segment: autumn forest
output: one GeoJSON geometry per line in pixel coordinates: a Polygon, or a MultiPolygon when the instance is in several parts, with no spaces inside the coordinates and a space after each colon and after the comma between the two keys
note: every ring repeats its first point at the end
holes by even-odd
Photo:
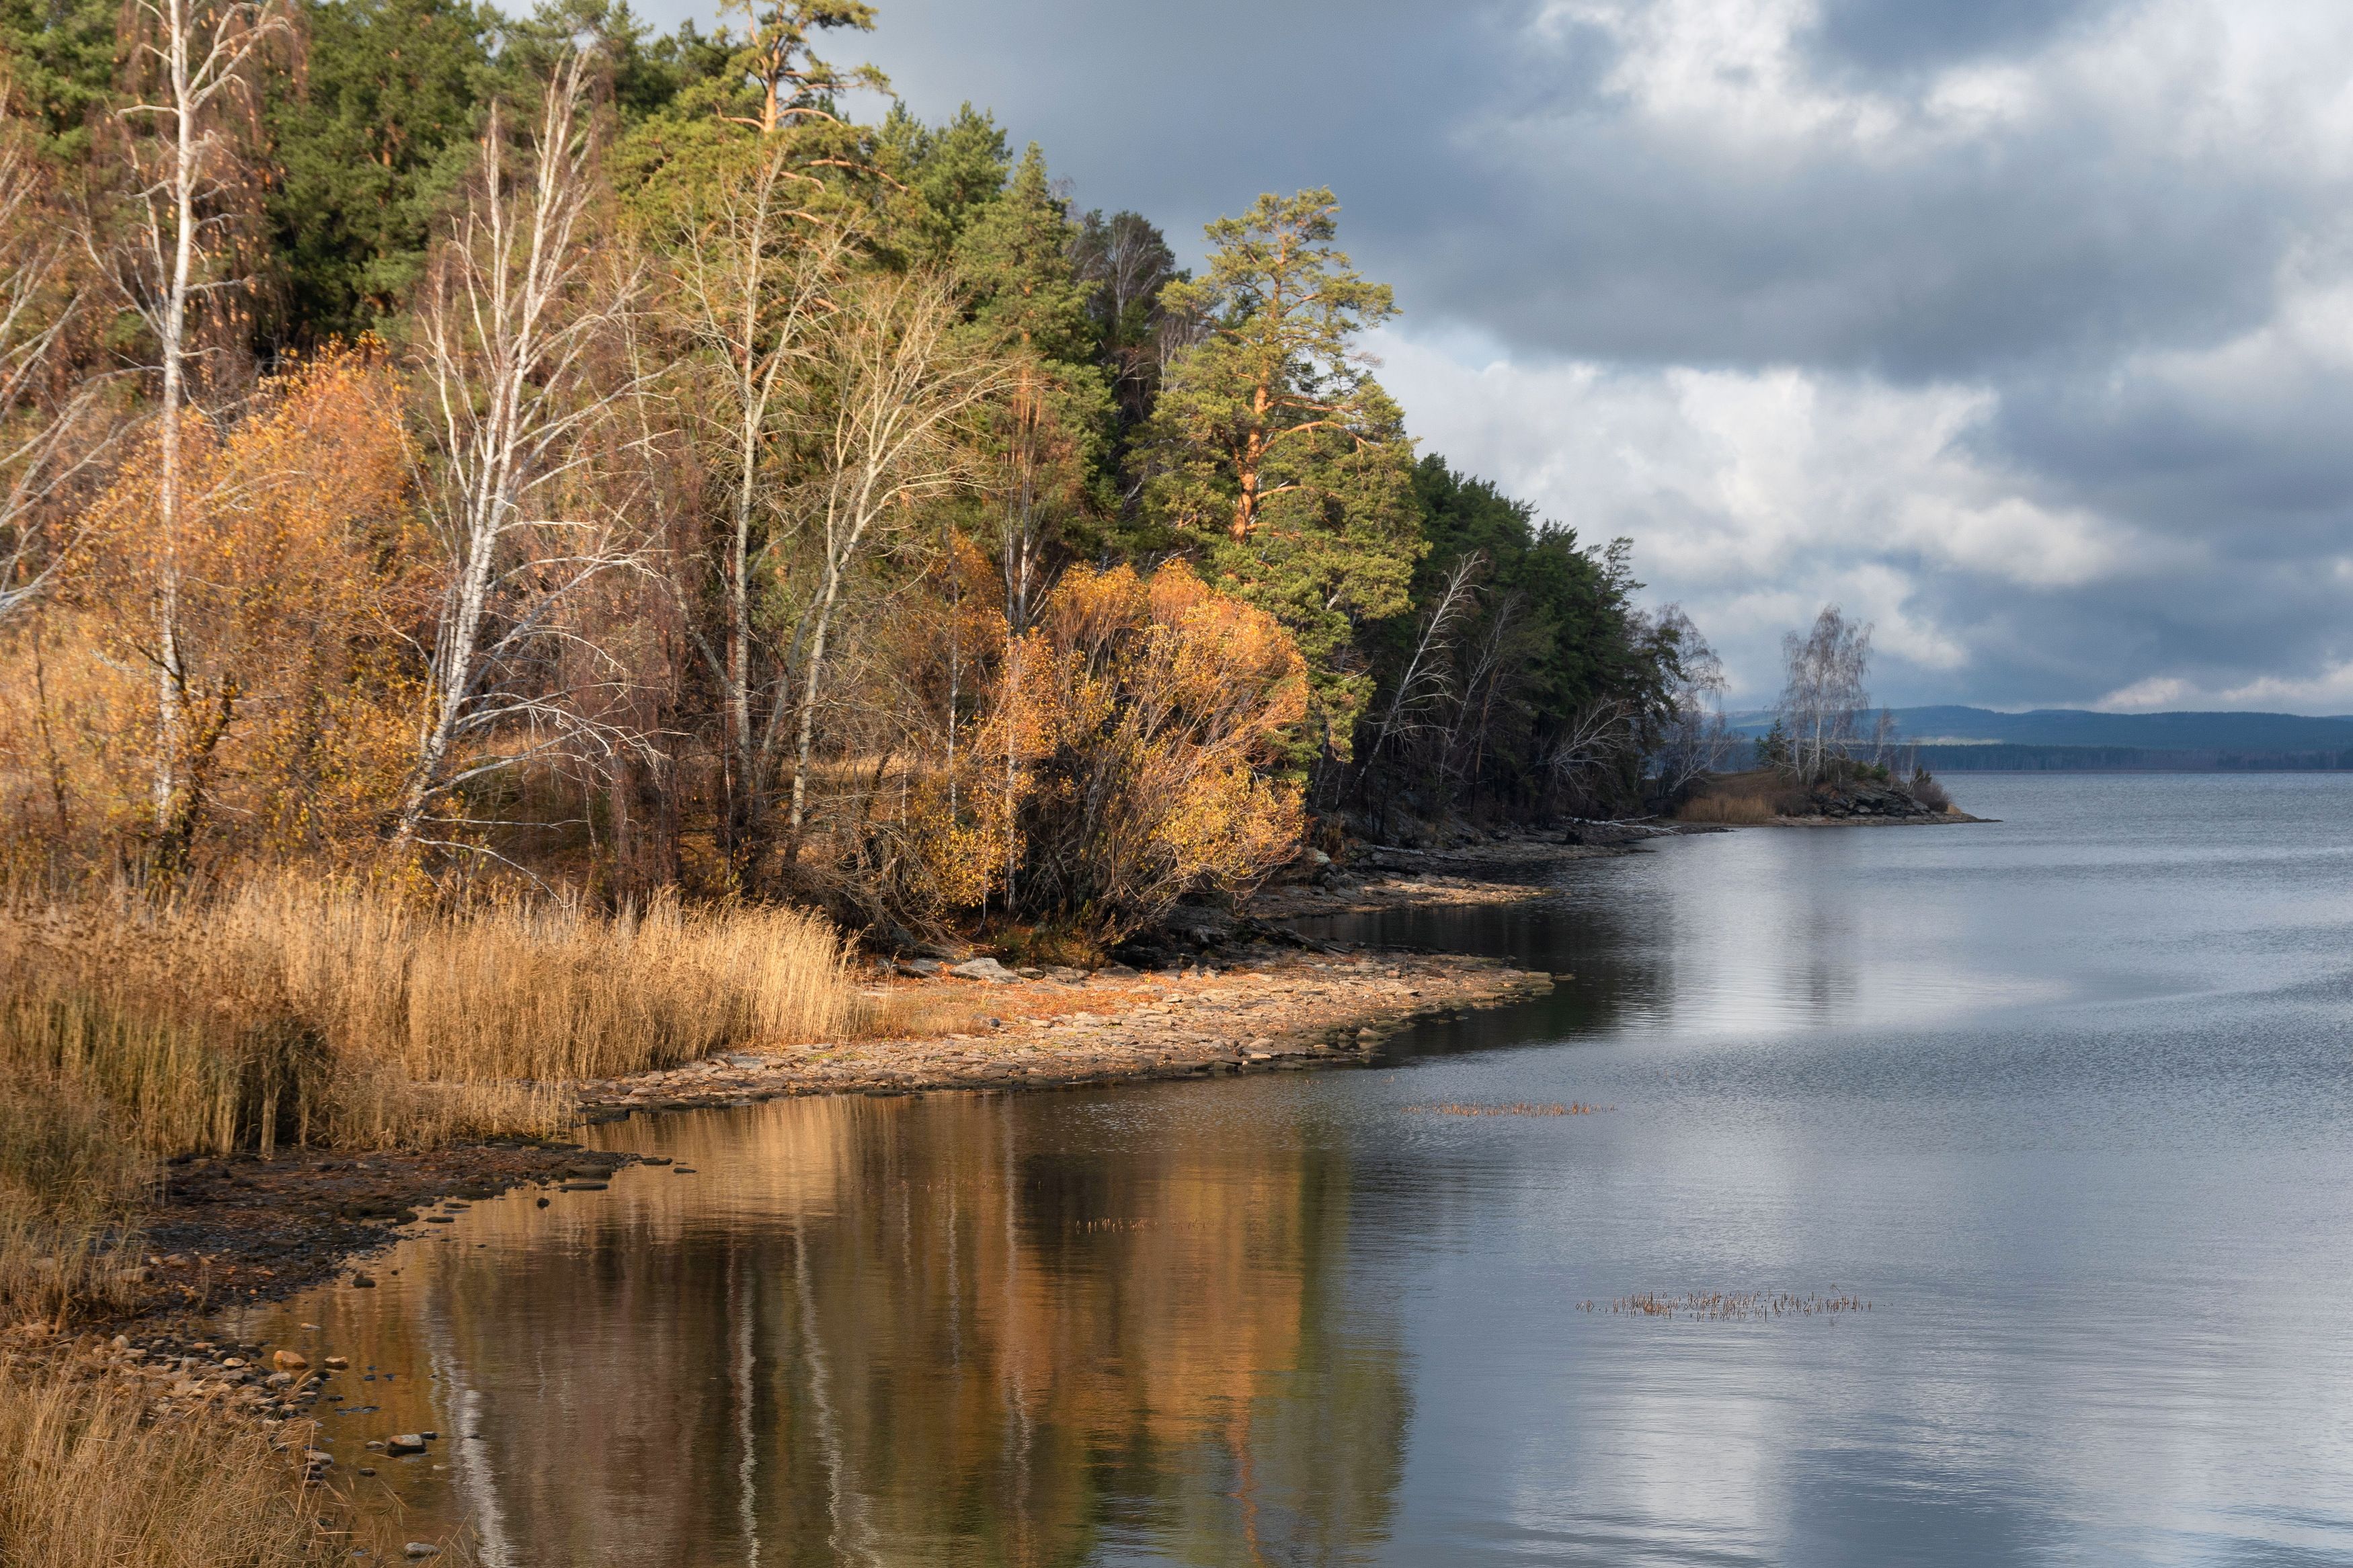
{"type": "Polygon", "coordinates": [[[887,942],[975,921],[1099,951],[1187,895],[1249,889],[1319,832],[1390,832],[1452,810],[1492,822],[1625,808],[1706,657],[1687,622],[1636,609],[1630,564],[1417,449],[1364,346],[1397,304],[1349,262],[1331,191],[1262,195],[1208,228],[1196,269],[1145,215],[1077,210],[1046,159],[971,109],[934,127],[893,106],[877,73],[836,63],[874,16],[855,0],[805,0],[663,36],[593,4],[512,21],[454,0],[243,4],[55,0],[5,14],[5,489],[0,499],[0,778],[11,877],[186,885],[275,867],[562,890],[609,906],[661,891],[809,903],[887,942]]]}

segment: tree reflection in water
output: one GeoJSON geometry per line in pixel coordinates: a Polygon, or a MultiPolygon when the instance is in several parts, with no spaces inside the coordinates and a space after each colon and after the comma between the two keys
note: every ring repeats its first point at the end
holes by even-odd
{"type": "Polygon", "coordinates": [[[419,1521],[470,1524],[485,1560],[522,1563],[1074,1563],[1124,1548],[1200,1563],[1340,1562],[1383,1536],[1400,1476],[1409,1395],[1398,1327],[1347,1279],[1348,1156],[1293,1122],[1200,1121],[1185,1138],[1118,1139],[1113,1095],[795,1100],[630,1125],[622,1142],[698,1167],[694,1177],[641,1168],[601,1194],[478,1205],[448,1243],[416,1243],[390,1289],[294,1302],[366,1363],[434,1372],[385,1404],[385,1416],[453,1427],[446,1472],[386,1470],[419,1521]]]}

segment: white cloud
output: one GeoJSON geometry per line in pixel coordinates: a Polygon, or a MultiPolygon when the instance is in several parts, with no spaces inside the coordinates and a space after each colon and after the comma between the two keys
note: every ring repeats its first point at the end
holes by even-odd
{"type": "Polygon", "coordinates": [[[2141,558],[2129,531],[2084,510],[2041,500],[2027,479],[1987,464],[1969,443],[1993,407],[1989,393],[1968,387],[1899,388],[1864,378],[1799,371],[1613,370],[1586,363],[1535,369],[1481,353],[1475,344],[1438,345],[1392,332],[1383,345],[1384,374],[1427,447],[1595,541],[1628,535],[1653,597],[1680,600],[1725,651],[1736,688],[1755,696],[1775,686],[1778,637],[1830,600],[1876,622],[1883,659],[1925,670],[1957,671],[1969,662],[1968,627],[1944,625],[1918,591],[1924,575],[1959,574],[2030,592],[2080,587],[2134,568],[2141,558]]]}
{"type": "Polygon", "coordinates": [[[2116,711],[2148,711],[2182,709],[2189,705],[2194,689],[2187,681],[2176,677],[2149,677],[2108,693],[2092,705],[2098,710],[2116,711]]]}
{"type": "Polygon", "coordinates": [[[1531,22],[1532,33],[1558,46],[1588,28],[1605,36],[1621,52],[1602,86],[1655,125],[1741,148],[1746,157],[1770,156],[1829,133],[1866,145],[1891,134],[1899,118],[1896,106],[1876,96],[1831,90],[1810,79],[1797,41],[1819,18],[1813,0],[1551,0],[1531,22]]]}

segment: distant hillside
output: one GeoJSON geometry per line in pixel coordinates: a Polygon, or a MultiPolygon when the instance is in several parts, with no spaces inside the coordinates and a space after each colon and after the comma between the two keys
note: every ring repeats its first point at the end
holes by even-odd
{"type": "MultiPolygon", "coordinates": [[[[2090,747],[2203,751],[2328,751],[2353,748],[2353,718],[2252,712],[2172,712],[2121,714],[2076,710],[2042,710],[2012,714],[1972,707],[1946,705],[1891,710],[1900,740],[1915,744],[2002,744],[2040,747],[2090,747]]],[[[1772,722],[1769,711],[1735,714],[1733,726],[1743,733],[1762,734],[1772,722]]]]}
{"type": "MultiPolygon", "coordinates": [[[[1961,705],[1892,709],[1898,742],[1918,748],[1918,761],[1936,771],[2334,771],[2353,768],[2353,716],[2318,717],[2262,712],[2176,712],[2118,714],[2076,710],[2042,710],[2012,714],[1961,705]]],[[[1733,728],[1743,734],[1762,735],[1771,725],[1769,711],[1732,714],[1733,728]]]]}

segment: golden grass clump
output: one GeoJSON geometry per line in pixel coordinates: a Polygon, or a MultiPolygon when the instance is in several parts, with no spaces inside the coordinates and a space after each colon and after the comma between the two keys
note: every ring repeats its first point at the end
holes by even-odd
{"type": "Polygon", "coordinates": [[[61,1321],[78,1305],[124,1306],[133,1294],[135,1273],[122,1267],[123,1257],[136,1253],[134,1215],[156,1186],[156,1163],[112,1126],[103,1105],[72,1094],[37,1094],[26,1084],[0,1080],[0,1321],[61,1321]]]}
{"type": "Polygon", "coordinates": [[[1803,794],[1788,778],[1772,769],[1758,769],[1738,773],[1713,775],[1702,782],[1673,813],[1676,821],[1741,826],[1770,825],[1777,817],[1803,809],[1803,794]]]}
{"type": "Polygon", "coordinates": [[[1676,819],[1683,822],[1743,826],[1770,825],[1777,815],[1769,802],[1751,796],[1721,797],[1698,795],[1686,802],[1675,813],[1676,819]]]}
{"type": "Polygon", "coordinates": [[[299,1453],[277,1453],[260,1432],[223,1418],[197,1416],[147,1422],[133,1394],[106,1382],[0,1363],[0,1562],[25,1568],[261,1568],[321,1562],[341,1554],[320,1526],[321,1490],[304,1484],[299,1453]]]}
{"type": "Polygon", "coordinates": [[[844,942],[821,918],[780,909],[686,910],[671,900],[621,916],[510,903],[446,913],[417,909],[379,891],[284,882],[162,906],[128,896],[0,909],[0,1313],[63,1319],[69,1305],[119,1296],[136,1213],[154,1189],[157,1160],[179,1153],[272,1152],[287,1144],[364,1149],[427,1147],[470,1136],[558,1134],[574,1118],[573,1081],[681,1064],[736,1045],[813,1040],[843,1031],[853,1009],[844,942]]]}
{"type": "Polygon", "coordinates": [[[229,900],[218,918],[239,931],[248,948],[274,954],[292,1005],[342,1057],[396,1065],[413,1079],[462,1083],[606,1078],[692,1060],[734,1044],[820,1039],[843,1028],[851,998],[844,942],[822,918],[786,909],[734,907],[691,910],[665,897],[643,911],[606,918],[565,907],[506,904],[448,915],[422,914],[389,899],[348,892],[323,894],[284,887],[250,889],[229,900]]]}
{"type": "Polygon", "coordinates": [[[818,1039],[845,1026],[852,1002],[843,942],[820,918],[782,909],[684,910],[670,900],[613,918],[567,909],[502,905],[449,914],[417,910],[385,894],[281,883],[160,910],[127,899],[0,914],[0,1071],[40,1088],[40,1100],[105,1105],[112,1122],[150,1152],[270,1151],[285,1142],[376,1148],[501,1131],[554,1132],[570,1118],[565,1083],[680,1064],[734,1045],[818,1039]]]}

